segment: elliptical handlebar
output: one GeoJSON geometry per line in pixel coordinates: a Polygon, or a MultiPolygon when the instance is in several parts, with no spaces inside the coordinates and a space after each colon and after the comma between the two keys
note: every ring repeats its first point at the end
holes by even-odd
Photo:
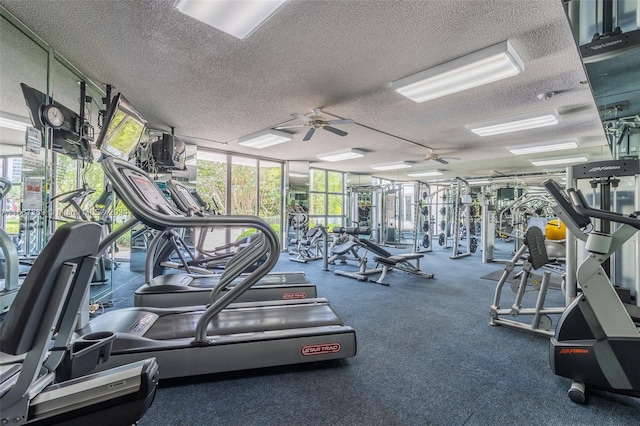
{"type": "Polygon", "coordinates": [[[12,182],[4,177],[0,177],[0,200],[2,200],[10,191],[12,187],[12,182]]]}
{"type": "Polygon", "coordinates": [[[616,212],[607,211],[593,208],[589,206],[581,190],[570,188],[566,190],[571,199],[575,209],[578,213],[595,218],[607,220],[613,222],[629,225],[639,230],[640,230],[640,219],[634,216],[636,215],[629,216],[616,212]]]}

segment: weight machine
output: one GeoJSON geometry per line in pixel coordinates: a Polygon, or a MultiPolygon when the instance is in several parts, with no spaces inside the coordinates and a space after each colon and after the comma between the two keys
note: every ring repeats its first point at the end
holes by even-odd
{"type": "MultiPolygon", "coordinates": [[[[2,265],[0,263],[0,272],[2,272],[2,287],[0,290],[0,313],[4,313],[8,311],[16,296],[20,285],[19,278],[19,264],[18,253],[14,243],[4,228],[0,228],[0,249],[3,255],[2,265]]],[[[0,178],[0,204],[12,187],[12,183],[8,179],[0,178]]]]}
{"type": "MultiPolygon", "coordinates": [[[[589,204],[601,210],[627,215],[640,210],[640,159],[624,159],[585,163],[567,168],[567,185],[582,190],[589,204]]],[[[638,260],[640,256],[640,238],[637,234],[617,250],[603,264],[603,268],[611,280],[618,288],[619,293],[625,302],[631,302],[635,297],[635,304],[640,307],[640,266],[638,260]]],[[[584,257],[584,244],[576,239],[573,234],[568,233],[566,243],[567,285],[567,304],[576,297],[576,284],[577,280],[575,273],[578,264],[584,257]]],[[[602,232],[614,232],[617,225],[612,225],[610,221],[598,219],[597,225],[602,232]]]]}
{"type": "Polygon", "coordinates": [[[464,179],[456,176],[456,190],[453,205],[453,243],[451,259],[455,259],[463,257],[469,256],[477,250],[477,239],[471,233],[471,206],[472,202],[471,189],[469,183],[464,179]],[[462,238],[467,241],[464,251],[460,251],[462,238]]]}

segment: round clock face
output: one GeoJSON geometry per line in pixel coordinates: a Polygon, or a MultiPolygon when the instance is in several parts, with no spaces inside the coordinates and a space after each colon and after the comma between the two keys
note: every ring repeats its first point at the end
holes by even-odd
{"type": "Polygon", "coordinates": [[[54,105],[48,105],[43,108],[42,118],[46,124],[53,128],[60,128],[64,123],[64,116],[62,112],[59,108],[54,105]]]}

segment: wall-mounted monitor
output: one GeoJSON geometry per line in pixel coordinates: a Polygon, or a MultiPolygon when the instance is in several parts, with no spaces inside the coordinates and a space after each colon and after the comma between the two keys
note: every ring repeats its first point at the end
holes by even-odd
{"type": "Polygon", "coordinates": [[[152,156],[155,162],[156,167],[160,170],[185,170],[186,152],[186,146],[184,142],[174,135],[165,133],[165,134],[151,145],[152,156]]]}
{"type": "Polygon", "coordinates": [[[123,95],[119,93],[113,99],[107,111],[102,128],[96,143],[96,148],[106,155],[123,159],[128,161],[131,157],[141,138],[145,131],[147,122],[142,116],[123,95]]]}

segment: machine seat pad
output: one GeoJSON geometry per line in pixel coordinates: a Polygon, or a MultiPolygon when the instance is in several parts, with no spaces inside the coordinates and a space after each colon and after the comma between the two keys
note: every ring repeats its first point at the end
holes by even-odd
{"type": "Polygon", "coordinates": [[[391,253],[380,246],[370,241],[366,240],[362,239],[364,240],[360,240],[360,243],[368,250],[372,252],[372,253],[381,257],[385,257],[389,258],[393,257],[391,253]]]}
{"type": "Polygon", "coordinates": [[[424,256],[423,254],[413,252],[415,253],[404,253],[391,256],[392,259],[410,260],[414,260],[423,258],[424,256]]]}
{"type": "Polygon", "coordinates": [[[373,258],[374,262],[389,266],[394,266],[398,263],[396,261],[390,258],[389,258],[374,256],[373,258]]]}
{"type": "Polygon", "coordinates": [[[347,253],[354,247],[358,245],[355,241],[350,241],[334,246],[331,250],[332,254],[342,255],[347,253]]]}
{"type": "Polygon", "coordinates": [[[549,261],[546,249],[545,239],[540,228],[534,226],[527,228],[525,239],[525,244],[528,246],[531,263],[534,269],[538,269],[548,263],[549,261]]]}

